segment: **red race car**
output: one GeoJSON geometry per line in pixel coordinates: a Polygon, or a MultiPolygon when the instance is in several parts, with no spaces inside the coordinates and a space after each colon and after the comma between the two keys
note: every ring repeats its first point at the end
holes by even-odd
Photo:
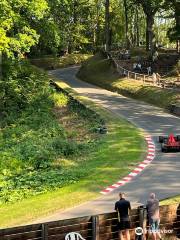
{"type": "Polygon", "coordinates": [[[161,144],[161,148],[162,152],[166,152],[175,151],[175,152],[180,151],[180,135],[173,136],[175,135],[174,134],[170,134],[167,138],[167,136],[159,136],[159,141],[161,144]]]}

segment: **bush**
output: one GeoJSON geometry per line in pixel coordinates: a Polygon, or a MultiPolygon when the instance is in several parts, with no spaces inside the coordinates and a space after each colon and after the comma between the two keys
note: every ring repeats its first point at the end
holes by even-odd
{"type": "Polygon", "coordinates": [[[30,106],[35,105],[39,105],[40,101],[43,99],[49,98],[51,94],[51,90],[49,86],[49,80],[46,74],[40,70],[30,65],[28,61],[24,61],[20,62],[16,60],[12,61],[5,61],[2,67],[3,71],[2,75],[2,79],[0,82],[1,95],[0,96],[0,112],[3,112],[6,117],[10,112],[19,112],[23,109],[30,106]]]}
{"type": "Polygon", "coordinates": [[[31,171],[31,170],[20,175],[6,176],[1,177],[0,182],[0,204],[6,203],[9,202],[15,202],[31,196],[40,194],[57,189],[70,184],[77,182],[79,178],[84,176],[84,172],[82,170],[79,176],[75,171],[64,171],[60,168],[53,168],[55,169],[51,169],[36,171],[31,171]]]}
{"type": "Polygon", "coordinates": [[[78,160],[84,152],[87,156],[89,150],[93,148],[95,140],[90,142],[88,138],[78,142],[73,135],[77,135],[76,129],[66,130],[55,114],[54,107],[60,111],[64,108],[67,110],[68,117],[75,116],[75,120],[89,119],[90,123],[89,125],[93,127],[98,121],[98,117],[91,111],[87,109],[82,105],[72,99],[66,94],[62,92],[56,93],[53,89],[49,87],[49,79],[43,72],[34,67],[30,66],[28,62],[17,62],[17,67],[14,63],[6,63],[7,72],[3,74],[3,78],[0,83],[3,89],[1,109],[3,112],[3,118],[0,119],[0,177],[0,203],[11,202],[15,202],[24,198],[56,189],[77,181],[84,176],[84,169],[77,169],[63,167],[63,160],[75,159],[75,163],[78,155],[78,160]]]}

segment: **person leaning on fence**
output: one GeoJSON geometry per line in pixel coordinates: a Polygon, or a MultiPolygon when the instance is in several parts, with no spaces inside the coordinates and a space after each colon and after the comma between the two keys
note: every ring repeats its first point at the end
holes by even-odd
{"type": "Polygon", "coordinates": [[[140,64],[139,62],[137,66],[139,71],[142,71],[142,67],[141,62],[140,64]]]}
{"type": "Polygon", "coordinates": [[[133,63],[133,70],[136,70],[137,68],[137,63],[133,63]]]}
{"type": "Polygon", "coordinates": [[[120,240],[124,240],[122,231],[125,231],[126,240],[130,240],[130,233],[129,235],[130,223],[129,210],[131,210],[131,207],[130,202],[125,199],[125,194],[123,193],[119,193],[120,200],[115,203],[115,210],[117,211],[118,215],[118,222],[119,238],[120,240]]]}
{"type": "Polygon", "coordinates": [[[150,232],[152,235],[152,239],[154,240],[158,239],[162,239],[160,233],[159,225],[160,223],[159,205],[159,201],[160,200],[156,199],[155,193],[151,193],[147,202],[147,206],[146,204],[148,216],[150,228],[150,232]]]}

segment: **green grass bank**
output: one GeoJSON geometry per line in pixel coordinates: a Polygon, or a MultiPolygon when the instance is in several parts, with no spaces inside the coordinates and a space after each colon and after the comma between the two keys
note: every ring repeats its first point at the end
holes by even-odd
{"type": "Polygon", "coordinates": [[[120,78],[119,77],[117,72],[113,65],[111,60],[106,59],[106,57],[100,52],[83,63],[77,75],[81,79],[88,82],[118,93],[140,100],[144,101],[157,106],[167,109],[173,104],[180,105],[180,93],[172,90],[163,89],[156,87],[143,84],[140,82],[132,79],[120,78]]]}
{"type": "Polygon", "coordinates": [[[93,55],[89,54],[84,54],[76,53],[78,54],[72,53],[74,54],[69,54],[61,57],[47,56],[46,56],[39,58],[30,59],[30,62],[38,67],[42,68],[46,70],[51,70],[59,68],[62,68],[77,64],[80,64],[86,60],[93,55]]]}
{"type": "MultiPolygon", "coordinates": [[[[133,169],[137,163],[141,161],[144,157],[146,146],[142,133],[136,128],[126,121],[120,119],[86,99],[78,95],[62,82],[58,82],[59,87],[70,94],[72,99],[73,98],[82,103],[79,105],[70,104],[71,108],[66,108],[69,100],[67,95],[60,92],[55,94],[54,98],[55,105],[51,111],[48,107],[48,112],[42,109],[34,113],[29,112],[27,120],[23,114],[23,119],[19,116],[18,121],[11,131],[12,125],[6,127],[6,129],[1,129],[1,137],[7,131],[11,132],[7,137],[8,144],[12,145],[17,150],[18,146],[13,142],[13,138],[23,143],[22,136],[27,138],[26,147],[31,145],[30,154],[39,151],[34,151],[35,146],[42,154],[37,159],[42,161],[43,165],[36,169],[32,163],[27,170],[23,168],[26,158],[22,151],[20,156],[24,157],[24,161],[20,161],[18,151],[15,156],[22,164],[20,169],[18,161],[15,161],[14,173],[11,168],[11,174],[4,168],[1,174],[1,187],[4,187],[4,194],[7,194],[7,199],[13,193],[14,198],[6,202],[3,200],[2,195],[0,197],[2,201],[0,207],[0,226],[1,228],[30,223],[34,220],[77,205],[100,196],[99,191],[123,177],[133,169]],[[101,123],[93,117],[92,111],[97,113],[105,122],[108,129],[108,134],[102,135],[97,134],[94,129],[101,123]],[[48,154],[44,155],[49,157],[50,162],[45,159],[42,150],[43,143],[48,154]],[[55,146],[56,151],[51,155],[51,147],[55,136],[55,146]],[[9,187],[3,184],[8,180],[9,182],[9,187]],[[33,125],[35,116],[38,121],[33,125]],[[49,128],[46,127],[47,121],[50,124],[49,128]],[[45,124],[42,125],[42,118],[44,118],[45,124]],[[86,107],[79,108],[83,103],[86,107]],[[41,116],[41,112],[45,112],[45,115],[41,116]],[[28,128],[27,132],[21,130],[28,128]],[[41,136],[43,136],[43,142],[41,142],[41,136]],[[66,150],[62,155],[62,149],[66,150]],[[62,130],[57,133],[58,128],[62,130]],[[46,162],[51,163],[46,166],[46,162]],[[14,130],[17,134],[14,136],[14,130]]],[[[7,149],[7,145],[2,147],[8,154],[12,154],[12,149],[7,149]]],[[[29,159],[36,160],[36,155],[29,159]]]]}

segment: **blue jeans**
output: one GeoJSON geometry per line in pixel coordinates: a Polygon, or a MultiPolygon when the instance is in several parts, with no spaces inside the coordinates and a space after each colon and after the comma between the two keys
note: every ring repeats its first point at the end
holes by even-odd
{"type": "Polygon", "coordinates": [[[158,219],[151,219],[149,220],[150,226],[150,231],[154,233],[158,232],[159,230],[160,220],[158,219]]]}

